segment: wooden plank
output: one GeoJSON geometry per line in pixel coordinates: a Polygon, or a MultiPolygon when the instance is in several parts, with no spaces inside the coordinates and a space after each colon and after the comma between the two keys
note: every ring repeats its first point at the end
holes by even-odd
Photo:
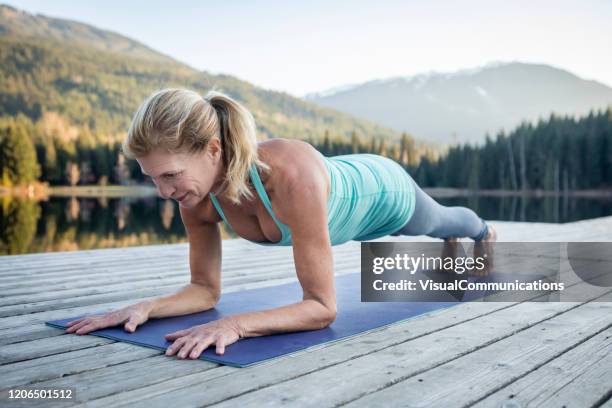
{"type": "MultiPolygon", "coordinates": [[[[56,252],[48,253],[15,255],[11,256],[3,256],[2,273],[12,273],[16,270],[24,267],[41,268],[59,266],[65,265],[69,267],[72,265],[82,263],[86,258],[86,262],[94,264],[106,261],[110,262],[119,261],[124,258],[128,254],[137,259],[145,259],[152,256],[176,257],[188,253],[188,247],[184,244],[170,244],[163,248],[149,249],[145,247],[118,248],[112,252],[108,249],[98,249],[87,251],[56,252]]],[[[224,253],[231,252],[229,248],[224,247],[224,253]]]]}
{"type": "MultiPolygon", "coordinates": [[[[170,386],[174,389],[189,385],[195,386],[197,384],[204,387],[208,379],[217,378],[223,378],[225,383],[224,388],[227,388],[227,383],[244,370],[230,367],[221,367],[211,371],[203,371],[193,375],[186,372],[178,372],[175,377],[162,382],[155,382],[141,381],[136,378],[126,378],[127,383],[122,383],[118,387],[123,390],[136,389],[150,397],[157,395],[163,395],[170,386]],[[145,390],[140,390],[145,385],[152,388],[145,390]]],[[[90,373],[83,373],[80,378],[67,382],[72,376],[57,380],[73,386],[78,386],[77,394],[81,393],[82,401],[88,401],[105,396],[111,396],[118,392],[117,388],[107,384],[105,389],[101,389],[94,385],[85,389],[84,385],[95,383],[96,378],[112,378],[114,367],[109,367],[104,369],[96,370],[90,373]],[[93,380],[88,380],[89,376],[93,380]]],[[[466,315],[478,315],[485,313],[488,305],[474,303],[461,305],[465,307],[463,313],[453,313],[448,309],[428,314],[432,316],[442,314],[448,317],[447,324],[454,324],[455,319],[459,319],[466,315]]],[[[428,331],[434,330],[429,324],[421,324],[409,329],[411,332],[428,331]]],[[[291,357],[285,357],[282,366],[290,367],[292,359],[291,357]]],[[[179,365],[187,361],[178,361],[172,358],[165,357],[166,359],[179,365]]],[[[98,406],[109,406],[105,400],[95,401],[98,406]]],[[[47,386],[58,386],[56,381],[46,381],[47,386]]],[[[379,336],[382,342],[385,338],[389,341],[390,337],[384,334],[379,336]]],[[[128,399],[123,402],[128,405],[132,401],[128,399]]],[[[265,370],[266,363],[259,368],[265,370]]],[[[130,397],[125,393],[121,393],[125,397],[130,397]]],[[[267,366],[275,370],[275,366],[267,366]]],[[[199,401],[204,404],[206,399],[199,401]]],[[[151,370],[146,367],[146,371],[151,370]]],[[[110,406],[114,405],[113,401],[110,406]]]]}
{"type": "MultiPolygon", "coordinates": [[[[47,336],[56,336],[61,334],[64,332],[58,329],[54,329],[41,325],[32,326],[30,325],[26,325],[25,322],[21,322],[17,331],[11,330],[5,330],[0,338],[5,340],[2,343],[7,344],[17,341],[33,340],[34,339],[47,336]]],[[[579,280],[574,274],[570,274],[569,278],[565,278],[569,282],[579,282],[579,280]]],[[[236,289],[228,288],[230,289],[224,289],[224,292],[232,291],[236,289]]],[[[131,299],[128,304],[133,303],[133,299],[131,299]]],[[[342,271],[337,271],[337,274],[340,275],[342,271]]],[[[351,270],[347,270],[348,273],[352,272],[351,270]]],[[[565,273],[570,273],[566,269],[565,273]]],[[[74,313],[75,316],[78,313],[74,313]]]]}
{"type": "MultiPolygon", "coordinates": [[[[49,317],[42,312],[43,316],[36,313],[25,315],[6,317],[0,320],[0,330],[12,327],[22,326],[25,324],[52,319],[56,319],[56,317],[49,317]]],[[[274,279],[277,284],[284,277],[296,279],[293,265],[287,264],[288,268],[285,269],[273,267],[274,273],[278,273],[278,278],[274,279]]],[[[345,268],[344,264],[339,264],[335,271],[338,276],[346,273],[352,273],[356,272],[354,263],[350,263],[345,268]]],[[[245,283],[248,283],[250,279],[257,279],[257,273],[253,276],[249,276],[245,274],[244,279],[245,283]]],[[[223,283],[224,287],[223,288],[225,292],[235,282],[230,282],[228,278],[228,283],[223,283]]],[[[54,316],[58,315],[52,311],[46,311],[54,316]]],[[[242,286],[243,287],[247,287],[250,285],[242,286]]]]}
{"type": "MultiPolygon", "coordinates": [[[[525,303],[516,306],[503,303],[466,303],[454,308],[424,317],[403,322],[364,334],[336,343],[280,359],[276,359],[266,364],[243,369],[231,375],[232,387],[223,387],[229,379],[195,375],[163,384],[163,393],[151,386],[91,402],[92,406],[117,405],[127,402],[131,405],[165,406],[170,401],[180,401],[182,406],[197,406],[219,402],[244,394],[235,403],[239,405],[255,403],[267,405],[277,396],[287,391],[292,395],[297,393],[306,399],[314,393],[322,397],[332,391],[328,386],[341,382],[347,389],[336,390],[339,396],[361,388],[357,383],[368,379],[354,379],[377,369],[388,370],[390,363],[385,356],[392,355],[394,359],[405,359],[411,348],[428,351],[434,361],[456,352],[474,349],[475,345],[491,342],[491,337],[511,336],[521,325],[528,327],[578,306],[564,303],[546,304],[534,311],[525,303]],[[280,381],[283,385],[288,380],[288,384],[281,392],[250,400],[248,395],[260,393],[267,387],[276,387],[280,381]],[[443,338],[459,344],[437,344],[431,337],[439,336],[439,332],[445,334],[443,338]],[[316,392],[314,388],[319,388],[325,383],[325,393],[316,392]],[[481,326],[480,321],[486,330],[474,331],[474,326],[481,326]],[[330,373],[322,379],[316,375],[321,372],[330,373]],[[423,346],[416,346],[411,342],[417,342],[423,346]],[[151,394],[161,394],[154,399],[151,394]]],[[[313,404],[334,405],[331,401],[313,397],[313,404]]],[[[303,404],[309,402],[299,399],[283,402],[303,404]]],[[[426,358],[421,364],[429,363],[426,358]]]]}
{"type": "MultiPolygon", "coordinates": [[[[85,283],[90,282],[90,286],[83,286],[75,288],[71,287],[62,290],[57,288],[44,286],[45,291],[41,293],[8,296],[0,299],[0,306],[27,304],[70,297],[75,297],[102,294],[141,288],[146,285],[148,287],[159,287],[179,284],[180,283],[187,284],[190,280],[189,269],[173,273],[165,273],[161,270],[145,278],[134,281],[122,281],[118,279],[110,279],[106,281],[99,279],[91,279],[82,276],[79,281],[85,283]],[[46,292],[54,290],[50,293],[46,292]]],[[[222,279],[229,282],[249,276],[273,277],[294,271],[294,266],[292,262],[280,262],[276,264],[269,264],[259,267],[224,270],[222,274],[222,279]]]]}
{"type": "MultiPolygon", "coordinates": [[[[457,406],[463,406],[494,386],[495,382],[483,374],[489,364],[496,365],[496,361],[512,360],[529,353],[531,367],[551,349],[540,345],[535,339],[542,339],[542,328],[553,329],[558,335],[558,345],[563,348],[578,342],[589,333],[596,333],[612,325],[610,314],[612,305],[602,309],[602,303],[579,306],[557,303],[535,305],[525,303],[512,308],[481,317],[475,320],[410,341],[405,342],[285,381],[244,393],[253,380],[237,382],[237,375],[232,378],[233,387],[220,395],[214,391],[210,382],[206,384],[206,393],[198,391],[195,387],[182,389],[181,405],[191,406],[196,395],[209,401],[211,394],[217,395],[222,402],[218,406],[278,406],[287,404],[305,406],[334,406],[357,400],[355,406],[388,406],[400,402],[429,406],[446,406],[450,401],[457,406]],[[532,347],[543,355],[530,353],[532,347]],[[325,393],[319,391],[324,383],[325,393]],[[473,353],[482,349],[487,353],[473,353]],[[584,332],[578,335],[577,327],[584,332]],[[585,320],[585,313],[591,318],[585,320]]],[[[163,405],[162,401],[157,400],[150,403],[163,405]]],[[[181,393],[174,392],[175,401],[181,393]]],[[[503,377],[494,377],[498,381],[503,377]]]]}
{"type": "MultiPolygon", "coordinates": [[[[91,289],[88,294],[86,289],[59,291],[52,295],[43,294],[35,297],[47,297],[51,300],[36,301],[35,298],[32,303],[26,303],[28,298],[20,298],[21,303],[5,306],[0,306],[0,317],[5,317],[23,315],[50,310],[55,310],[72,307],[93,304],[97,304],[126,299],[139,299],[144,297],[159,296],[172,293],[189,283],[189,277],[185,276],[178,279],[168,279],[130,285],[115,285],[98,289],[91,289]],[[149,286],[145,289],[140,289],[144,286],[149,286]]],[[[273,272],[256,274],[250,279],[255,282],[293,277],[294,272],[293,265],[284,268],[275,266],[273,272]]],[[[223,280],[225,287],[245,280],[244,275],[223,280]]]]}
{"type": "Polygon", "coordinates": [[[426,407],[436,407],[450,401],[459,406],[469,405],[480,400],[493,390],[501,389],[517,379],[551,361],[584,341],[612,327],[612,304],[602,303],[588,303],[582,306],[525,330],[470,353],[465,354],[424,371],[402,374],[392,379],[377,370],[370,375],[387,377],[387,382],[380,383],[376,391],[360,390],[352,395],[343,397],[348,407],[376,407],[385,406],[384,402],[407,401],[426,407]]]}
{"type": "MultiPolygon", "coordinates": [[[[12,342],[19,340],[22,341],[20,344],[24,347],[28,347],[27,343],[22,343],[26,340],[30,340],[38,338],[42,336],[57,336],[63,334],[63,331],[49,328],[41,325],[34,328],[27,326],[24,328],[19,328],[19,333],[3,333],[5,341],[12,342]],[[41,330],[41,336],[33,336],[32,330],[41,330]],[[22,337],[16,337],[20,335],[22,337]]],[[[568,269],[564,269],[563,271],[564,280],[570,285],[581,282],[576,275],[575,275],[568,269]],[[570,276],[565,276],[566,274],[570,276]]],[[[236,290],[231,288],[224,289],[225,292],[236,290]]],[[[351,273],[351,269],[347,269],[346,272],[351,273]]],[[[341,275],[341,271],[337,271],[337,275],[341,275]]],[[[251,281],[253,281],[254,277],[250,277],[251,281]]]]}
{"type": "MultiPolygon", "coordinates": [[[[160,270],[164,268],[169,269],[179,268],[188,270],[189,266],[187,255],[175,259],[159,258],[150,258],[145,260],[133,259],[126,255],[121,263],[111,264],[102,263],[94,265],[83,262],[72,268],[64,267],[59,271],[51,272],[34,270],[24,266],[22,275],[0,277],[0,286],[23,283],[25,278],[30,279],[35,276],[38,281],[43,283],[60,282],[82,277],[85,270],[88,277],[123,277],[128,270],[131,276],[145,274],[152,269],[160,270]]],[[[291,252],[285,252],[267,253],[262,258],[261,253],[252,255],[250,262],[253,266],[260,266],[283,262],[294,261],[291,252]]],[[[234,268],[244,268],[244,260],[249,259],[246,255],[242,254],[234,258],[224,258],[222,262],[223,269],[234,268]]],[[[344,247],[334,250],[334,257],[339,259],[354,258],[355,252],[360,249],[344,247]]]]}
{"type": "MultiPolygon", "coordinates": [[[[199,371],[190,374],[183,377],[176,378],[175,380],[169,380],[164,383],[156,383],[150,386],[153,388],[149,390],[145,394],[149,396],[156,395],[165,399],[164,395],[166,392],[167,385],[170,384],[171,389],[179,389],[182,381],[187,381],[191,385],[187,388],[191,387],[195,388],[199,385],[202,386],[201,382],[204,378],[204,377],[209,379],[212,381],[216,381],[220,384],[222,383],[221,379],[234,371],[230,370],[224,374],[221,371],[217,372],[208,370],[205,374],[199,371]]],[[[75,358],[71,363],[67,363],[62,369],[57,371],[53,371],[51,364],[47,364],[41,363],[40,367],[43,370],[49,370],[44,372],[50,377],[41,376],[41,380],[46,377],[46,382],[56,375],[60,375],[63,370],[68,370],[75,369],[78,365],[79,358],[75,358]]],[[[145,381],[140,382],[140,385],[138,385],[138,379],[134,379],[134,382],[125,389],[130,391],[122,393],[125,395],[133,395],[130,393],[134,392],[135,401],[143,401],[139,393],[144,390],[137,388],[149,383],[145,381]],[[128,388],[130,387],[134,387],[136,388],[128,388]]],[[[105,375],[99,372],[99,371],[104,369],[112,371],[111,367],[100,367],[94,368],[95,364],[89,368],[85,368],[84,372],[79,372],[79,375],[83,375],[85,379],[90,377],[91,372],[96,372],[103,375],[105,375]]],[[[560,233],[552,233],[552,228],[550,228],[546,231],[540,231],[538,236],[543,237],[547,239],[551,239],[551,237],[554,237],[553,242],[560,239],[560,233]]],[[[345,256],[348,258],[354,255],[356,250],[359,251],[359,243],[354,243],[349,243],[353,246],[347,250],[345,256]]],[[[73,351],[83,353],[84,358],[94,352],[95,348],[99,348],[103,346],[73,351]]],[[[503,304],[487,304],[477,303],[475,304],[465,304],[470,306],[481,305],[487,308],[493,309],[498,306],[503,304]]],[[[35,361],[48,357],[37,358],[33,360],[31,358],[33,358],[23,355],[24,358],[29,358],[29,361],[23,361],[20,363],[13,363],[16,364],[35,364],[35,361]]],[[[510,236],[519,236],[516,226],[512,227],[511,225],[507,225],[508,229],[512,235],[510,236]]],[[[125,251],[116,259],[120,260],[124,257],[123,259],[130,258],[131,256],[129,251],[125,251]]],[[[259,255],[263,255],[262,248],[254,244],[248,243],[247,242],[247,246],[255,248],[259,251],[259,255]]],[[[415,238],[411,237],[398,237],[397,241],[407,240],[408,241],[414,241],[421,237],[415,238]]],[[[296,356],[304,356],[305,359],[312,358],[312,352],[308,352],[300,353],[296,356]]],[[[595,236],[601,236],[606,231],[596,231],[596,234],[600,234],[595,236]]],[[[20,329],[13,325],[15,321],[11,323],[10,329],[20,329]]],[[[48,358],[60,358],[61,354],[57,354],[55,356],[51,356],[48,358]]],[[[80,264],[79,262],[75,262],[76,267],[74,273],[78,269],[80,264]]],[[[44,260],[40,259],[40,268],[43,268],[44,260]]],[[[85,380],[86,383],[94,387],[94,382],[88,382],[88,380],[85,380]]],[[[258,256],[259,259],[263,259],[270,260],[264,256],[258,256]]],[[[182,364],[186,362],[180,361],[175,361],[176,364],[182,364]]],[[[73,377],[76,378],[74,375],[70,375],[64,379],[69,379],[73,377]]],[[[138,361],[130,361],[130,363],[136,363],[144,361],[140,360],[138,361]]],[[[109,388],[106,388],[106,392],[107,391],[112,388],[112,384],[109,384],[109,388]]],[[[564,230],[568,233],[572,233],[572,230],[564,230]]],[[[288,359],[293,359],[297,357],[293,356],[292,357],[288,357],[288,359]]],[[[58,260],[58,265],[61,266],[61,261],[58,260]]],[[[82,339],[86,337],[74,336],[72,337],[79,337],[82,339]]],[[[323,349],[326,349],[334,346],[328,346],[323,349]]],[[[88,338],[92,338],[92,336],[85,336],[88,338]]],[[[472,318],[478,320],[476,316],[472,318]]],[[[69,336],[59,336],[62,337],[71,337],[69,336]]],[[[169,246],[160,246],[164,248],[169,246]]],[[[65,276],[70,276],[70,274],[66,274],[65,276]]],[[[290,254],[290,252],[286,252],[286,254],[290,254]]],[[[76,289],[74,288],[68,289],[69,290],[76,289]]],[[[18,344],[14,344],[11,346],[15,346],[18,344]]],[[[24,370],[28,369],[24,366],[24,370]]],[[[283,381],[286,379],[282,379],[279,381],[283,381]]],[[[200,406],[202,400],[200,398],[200,406]]],[[[265,252],[266,255],[270,252],[265,252]]],[[[354,270],[349,271],[354,273],[354,270]]],[[[267,372],[262,374],[267,375],[267,372]]],[[[237,265],[239,261],[237,258],[237,265]]],[[[0,337],[2,333],[0,330],[0,337]]],[[[139,349],[145,349],[143,348],[139,347],[139,349]]],[[[335,250],[338,247],[334,247],[335,250]]],[[[130,250],[134,248],[128,248],[130,250]]],[[[118,265],[122,265],[119,262],[118,265]]],[[[385,333],[386,336],[389,333],[385,333]]],[[[241,373],[244,370],[240,370],[241,373]]],[[[147,400],[150,402],[153,400],[147,400]]],[[[176,403],[176,400],[172,402],[176,403]]],[[[388,240],[386,239],[380,239],[383,240],[388,240]]],[[[50,329],[53,330],[58,330],[56,329],[50,329]]],[[[233,375],[232,378],[232,383],[233,381],[233,375]]],[[[524,235],[524,230],[522,232],[524,235]]],[[[129,375],[124,375],[127,377],[129,375]]],[[[261,373],[256,374],[260,375],[261,373]]],[[[179,259],[177,256],[177,260],[179,259]]],[[[159,356],[163,358],[163,356],[159,356]]],[[[183,382],[183,386],[185,383],[183,382]]],[[[224,265],[225,267],[225,260],[224,265]]],[[[36,333],[33,334],[36,335],[36,333]]],[[[54,338],[57,339],[57,337],[54,338]]]]}
{"type": "Polygon", "coordinates": [[[608,399],[602,401],[601,405],[594,406],[597,408],[612,408],[612,391],[607,397],[608,399]]]}
{"type": "MultiPolygon", "coordinates": [[[[27,341],[4,346],[0,347],[0,364],[5,364],[34,359],[41,357],[53,355],[68,351],[77,350],[94,347],[115,342],[114,340],[93,336],[69,335],[43,338],[35,341],[27,341]]],[[[57,331],[63,331],[59,329],[53,329],[57,331]]]]}
{"type": "Polygon", "coordinates": [[[4,390],[15,387],[73,375],[83,372],[142,359],[162,354],[162,352],[154,349],[135,346],[127,343],[116,342],[109,344],[103,344],[47,356],[0,366],[0,389],[4,390]]]}
{"type": "Polygon", "coordinates": [[[24,327],[2,330],[0,330],[0,347],[20,342],[24,342],[39,339],[56,336],[63,334],[61,330],[43,325],[44,324],[38,324],[34,325],[29,325],[24,327]]]}
{"type": "MultiPolygon", "coordinates": [[[[80,262],[75,262],[70,265],[59,265],[54,268],[48,266],[36,269],[31,266],[22,266],[19,271],[12,274],[6,274],[0,278],[0,283],[11,283],[32,275],[41,278],[59,278],[77,275],[81,274],[84,269],[92,273],[103,272],[110,274],[120,274],[128,268],[142,269],[146,266],[163,266],[170,267],[174,265],[184,266],[188,266],[188,253],[178,257],[154,257],[140,258],[132,257],[127,254],[120,259],[114,262],[101,261],[96,263],[88,262],[84,259],[80,262]]],[[[237,263],[249,257],[243,253],[230,257],[223,257],[222,263],[237,263]]],[[[287,253],[268,253],[266,258],[274,261],[288,258],[287,253]]],[[[254,253],[252,255],[254,264],[262,264],[261,256],[254,253]]]]}
{"type": "Polygon", "coordinates": [[[20,343],[17,345],[22,345],[24,343],[20,343]]]}
{"type": "MultiPolygon", "coordinates": [[[[33,388],[66,388],[71,387],[76,388],[75,400],[69,402],[56,400],[52,405],[55,407],[73,406],[76,402],[87,402],[92,394],[106,395],[114,390],[122,390],[129,389],[136,384],[161,384],[178,376],[213,370],[219,370],[226,373],[230,367],[218,367],[216,364],[200,360],[178,360],[169,358],[164,355],[161,355],[109,366],[104,368],[76,374],[52,380],[33,383],[28,385],[33,388]]],[[[37,400],[14,400],[13,407],[49,407],[49,402],[42,399],[37,400]]],[[[7,391],[0,391],[0,401],[7,399],[7,391]]]]}
{"type": "MultiPolygon", "coordinates": [[[[97,305],[85,306],[55,311],[35,313],[35,318],[31,315],[15,316],[18,318],[26,317],[25,321],[21,323],[15,321],[11,322],[16,326],[5,328],[0,330],[0,346],[48,337],[61,335],[64,334],[63,330],[48,327],[43,324],[48,320],[54,320],[84,314],[101,313],[130,305],[139,300],[153,299],[154,298],[132,299],[123,301],[97,305]]],[[[296,281],[295,277],[266,280],[260,282],[244,283],[231,288],[223,289],[225,293],[230,293],[236,291],[246,290],[279,285],[296,281]]]]}
{"type": "MultiPolygon", "coordinates": [[[[62,309],[49,310],[48,304],[44,306],[44,311],[8,317],[0,320],[0,344],[8,344],[3,342],[2,335],[10,336],[15,333],[7,333],[7,329],[13,327],[18,328],[30,324],[42,323],[47,320],[52,320],[72,315],[73,316],[89,313],[102,312],[133,303],[137,300],[150,298],[155,293],[156,289],[147,289],[140,291],[122,292],[117,294],[90,296],[76,301],[78,307],[72,308],[69,303],[73,300],[57,301],[58,303],[66,302],[62,307],[66,307],[62,313],[62,309]],[[117,296],[129,299],[129,302],[121,303],[121,306],[115,302],[109,303],[117,296]],[[95,305],[92,307],[84,306],[81,304],[90,302],[95,305]]],[[[224,285],[223,289],[224,293],[250,288],[268,286],[267,281],[273,278],[268,277],[260,279],[256,276],[249,278],[247,284],[243,285],[239,284],[240,280],[236,281],[237,286],[232,282],[227,281],[224,285]]],[[[296,279],[291,270],[289,270],[275,278],[271,281],[271,285],[278,284],[283,281],[290,282],[296,279]]],[[[354,269],[348,268],[344,270],[338,268],[335,274],[339,276],[346,273],[355,273],[354,269]]],[[[174,290],[162,289],[160,293],[172,293],[181,286],[177,286],[174,290]]],[[[578,282],[578,278],[572,274],[571,278],[578,282]]],[[[59,307],[56,303],[55,308],[59,307]]]]}
{"type": "MultiPolygon", "coordinates": [[[[44,321],[59,319],[67,317],[100,312],[101,313],[123,307],[135,303],[136,298],[124,301],[116,302],[63,309],[10,317],[1,319],[0,323],[4,323],[4,327],[0,331],[0,346],[28,340],[32,340],[50,336],[63,334],[63,330],[51,328],[44,325],[44,321]]],[[[224,288],[224,293],[278,285],[293,282],[298,280],[294,277],[240,284],[229,288],[224,288]]],[[[350,269],[349,273],[354,272],[350,269]]],[[[149,298],[138,299],[144,300],[149,298]]]]}
{"type": "MultiPolygon", "coordinates": [[[[69,267],[85,262],[89,264],[99,264],[121,262],[128,257],[144,260],[154,258],[175,258],[187,256],[188,252],[188,244],[166,244],[168,245],[150,247],[145,246],[110,249],[98,249],[86,251],[55,252],[49,253],[2,256],[2,266],[0,270],[1,275],[13,273],[24,267],[30,268],[69,267]]],[[[238,254],[246,254],[258,250],[257,245],[251,243],[247,245],[245,240],[234,240],[238,242],[224,241],[222,251],[224,257],[232,257],[238,254]]],[[[286,252],[290,247],[271,247],[269,252],[286,252]]]]}
{"type": "MultiPolygon", "coordinates": [[[[10,289],[3,285],[3,294],[0,298],[0,306],[24,303],[32,303],[38,301],[60,298],[66,296],[104,293],[119,289],[131,287],[137,287],[145,282],[149,285],[155,283],[166,285],[172,282],[177,283],[180,279],[189,281],[190,276],[188,266],[177,268],[160,267],[156,265],[143,269],[147,274],[134,274],[131,269],[127,273],[123,271],[123,276],[106,276],[102,274],[92,277],[89,273],[85,276],[69,278],[68,283],[58,283],[55,279],[47,282],[37,279],[33,282],[21,280],[20,284],[10,289]]],[[[281,259],[258,264],[252,262],[247,265],[236,263],[223,267],[222,274],[222,279],[235,279],[239,277],[251,276],[255,274],[270,274],[269,270],[288,269],[295,271],[293,259],[281,259]]],[[[347,257],[335,259],[334,266],[341,268],[348,267],[358,268],[355,272],[359,272],[360,264],[358,259],[347,257]]]]}
{"type": "Polygon", "coordinates": [[[607,329],[582,343],[555,359],[531,372],[483,399],[473,406],[482,408],[513,403],[518,406],[567,407],[586,407],[597,406],[599,401],[612,391],[612,329],[607,329]]]}
{"type": "MultiPolygon", "coordinates": [[[[296,281],[297,279],[292,269],[282,270],[278,269],[276,277],[256,275],[230,281],[222,282],[222,287],[223,293],[228,293],[232,291],[255,287],[272,286],[283,283],[296,281]]],[[[0,319],[0,333],[4,329],[21,326],[47,320],[52,320],[62,317],[55,317],[62,314],[69,315],[79,309],[78,305],[73,308],[54,310],[48,310],[26,314],[14,315],[0,319]]],[[[103,296],[110,297],[115,295],[104,294],[85,297],[78,304],[91,303],[94,307],[98,305],[101,307],[107,304],[103,296]],[[101,297],[100,301],[91,300],[96,296],[101,297]]],[[[137,292],[133,291],[127,294],[122,293],[122,298],[128,299],[132,301],[138,299],[151,297],[145,293],[155,292],[156,288],[150,290],[146,289],[137,292]]],[[[354,268],[350,267],[348,268],[338,268],[335,273],[338,276],[348,273],[355,273],[354,268]]],[[[164,289],[161,293],[173,293],[173,291],[164,289]]],[[[85,306],[91,312],[91,307],[85,306]]],[[[184,285],[178,285],[177,289],[184,285]]]]}
{"type": "MultiPolygon", "coordinates": [[[[17,278],[13,277],[4,279],[0,285],[6,289],[23,286],[23,285],[29,283],[34,276],[37,283],[46,284],[73,282],[76,280],[82,280],[84,270],[88,279],[98,279],[106,277],[110,279],[120,279],[126,277],[126,274],[137,279],[153,275],[167,274],[177,270],[183,273],[190,270],[187,258],[178,261],[166,262],[158,262],[154,261],[142,263],[141,262],[130,264],[126,263],[122,268],[114,269],[110,269],[106,267],[100,269],[83,267],[68,274],[60,276],[53,275],[49,276],[42,273],[31,272],[27,277],[29,279],[25,282],[23,277],[17,278]]],[[[285,263],[292,262],[293,258],[284,255],[280,257],[258,257],[258,261],[251,263],[255,267],[280,263],[285,263]]],[[[224,273],[245,270],[244,257],[239,259],[228,261],[223,261],[222,268],[224,273]]],[[[343,259],[348,257],[341,255],[336,258],[343,259]]]]}

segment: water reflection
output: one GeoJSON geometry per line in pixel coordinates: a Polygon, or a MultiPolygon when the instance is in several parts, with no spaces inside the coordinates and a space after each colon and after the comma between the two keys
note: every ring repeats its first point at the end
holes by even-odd
{"type": "Polygon", "coordinates": [[[169,230],[171,227],[175,212],[175,206],[173,202],[169,201],[165,201],[161,206],[160,211],[160,215],[162,224],[166,230],[169,230]]]}
{"type": "Polygon", "coordinates": [[[437,201],[446,206],[466,206],[474,210],[484,219],[493,220],[535,222],[563,223],[612,215],[612,197],[601,198],[570,197],[572,196],[560,196],[537,197],[529,196],[505,196],[501,197],[479,196],[443,198],[436,198],[437,201]]]}
{"type": "MultiPolygon", "coordinates": [[[[154,197],[142,198],[137,197],[123,198],[66,198],[54,197],[46,201],[36,201],[0,196],[0,255],[75,250],[183,242],[187,239],[176,203],[154,197]]],[[[542,222],[567,222],[612,215],[612,200],[569,197],[547,197],[541,198],[520,196],[496,197],[473,196],[469,197],[437,198],[444,205],[458,205],[470,207],[485,219],[496,220],[542,222]]],[[[221,234],[224,239],[237,237],[221,223],[221,234]]]]}
{"type": "MultiPolygon", "coordinates": [[[[186,238],[184,229],[177,206],[174,202],[153,197],[145,198],[52,198],[47,201],[37,201],[7,197],[1,197],[0,224],[0,255],[76,250],[185,242],[186,238]]],[[[223,239],[236,237],[222,226],[221,231],[223,239]]]]}
{"type": "Polygon", "coordinates": [[[41,210],[40,206],[37,202],[26,199],[10,199],[3,196],[2,201],[0,219],[0,254],[16,254],[28,252],[31,244],[37,233],[37,225],[41,215],[41,210]]]}

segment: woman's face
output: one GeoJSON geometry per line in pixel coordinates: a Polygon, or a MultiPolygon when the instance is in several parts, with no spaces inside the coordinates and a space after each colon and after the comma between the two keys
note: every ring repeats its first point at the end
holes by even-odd
{"type": "Polygon", "coordinates": [[[211,142],[204,151],[197,153],[170,153],[158,148],[145,156],[136,158],[143,173],[151,178],[157,187],[160,196],[166,199],[170,198],[176,200],[181,207],[190,208],[195,206],[205,198],[207,194],[219,185],[218,176],[223,171],[220,150],[216,148],[217,143],[211,142]]]}

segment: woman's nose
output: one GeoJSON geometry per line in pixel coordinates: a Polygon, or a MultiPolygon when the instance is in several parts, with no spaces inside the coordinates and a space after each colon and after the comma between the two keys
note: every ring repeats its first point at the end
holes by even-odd
{"type": "Polygon", "coordinates": [[[175,190],[172,186],[166,185],[162,183],[159,184],[158,187],[159,194],[162,198],[167,199],[171,197],[175,190]]]}

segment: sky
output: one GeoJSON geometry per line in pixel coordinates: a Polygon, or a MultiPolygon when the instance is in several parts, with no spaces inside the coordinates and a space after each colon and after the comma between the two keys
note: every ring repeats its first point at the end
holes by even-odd
{"type": "Polygon", "coordinates": [[[515,61],[546,64],[567,70],[585,79],[596,80],[612,87],[612,0],[549,0],[383,1],[347,1],[313,0],[307,1],[199,1],[177,0],[169,1],[83,0],[7,0],[7,4],[32,13],[75,20],[120,33],[200,70],[233,75],[259,86],[300,96],[348,84],[433,71],[449,72],[481,66],[491,62],[515,61]]]}

